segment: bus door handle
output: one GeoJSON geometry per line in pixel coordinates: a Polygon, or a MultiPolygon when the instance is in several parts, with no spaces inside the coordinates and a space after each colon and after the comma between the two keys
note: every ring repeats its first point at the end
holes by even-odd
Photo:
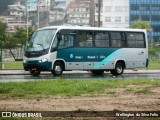
{"type": "Polygon", "coordinates": [[[143,54],[144,52],[145,51],[140,52],[143,54]]]}

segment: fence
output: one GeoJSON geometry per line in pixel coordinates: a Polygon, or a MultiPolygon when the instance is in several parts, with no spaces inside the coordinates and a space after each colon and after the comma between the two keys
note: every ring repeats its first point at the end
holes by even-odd
{"type": "Polygon", "coordinates": [[[0,71],[2,68],[2,49],[0,47],[0,71]]]}
{"type": "Polygon", "coordinates": [[[12,49],[12,51],[13,55],[11,53],[9,49],[3,49],[2,52],[2,61],[15,61],[14,57],[12,56],[14,55],[16,59],[18,59],[22,60],[24,52],[25,51],[21,48],[16,48],[18,49],[12,49]]]}

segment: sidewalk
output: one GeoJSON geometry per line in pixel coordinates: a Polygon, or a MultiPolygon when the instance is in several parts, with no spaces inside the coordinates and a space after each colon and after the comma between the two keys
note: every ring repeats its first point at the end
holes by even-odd
{"type": "MultiPolygon", "coordinates": [[[[160,74],[160,70],[135,70],[137,71],[133,70],[124,70],[124,74],[160,74]]],[[[21,70],[0,70],[0,75],[26,75],[31,74],[27,71],[21,70]]],[[[82,74],[89,73],[91,72],[85,71],[65,71],[62,73],[67,74],[82,74]]],[[[51,74],[51,72],[42,72],[42,74],[51,74]]]]}

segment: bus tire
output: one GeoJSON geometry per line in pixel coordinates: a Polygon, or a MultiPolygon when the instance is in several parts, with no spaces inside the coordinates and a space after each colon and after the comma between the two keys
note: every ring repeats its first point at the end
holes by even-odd
{"type": "Polygon", "coordinates": [[[104,74],[104,70],[93,70],[91,71],[93,75],[103,75],[104,74]]]}
{"type": "Polygon", "coordinates": [[[41,72],[40,70],[29,70],[30,74],[33,76],[39,76],[41,72]]]}
{"type": "Polygon", "coordinates": [[[124,64],[121,62],[117,62],[115,66],[115,69],[110,71],[111,73],[111,74],[115,75],[119,75],[123,74],[124,68],[124,64]]]}
{"type": "Polygon", "coordinates": [[[63,72],[63,66],[60,62],[56,62],[54,65],[53,70],[51,71],[54,76],[60,76],[63,72]]]}

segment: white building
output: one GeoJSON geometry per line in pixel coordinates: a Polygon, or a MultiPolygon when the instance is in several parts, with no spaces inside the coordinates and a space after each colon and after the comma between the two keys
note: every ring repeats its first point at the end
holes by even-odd
{"type": "Polygon", "coordinates": [[[103,0],[103,21],[102,26],[105,27],[119,27],[128,28],[129,26],[129,0],[103,0]]]}

